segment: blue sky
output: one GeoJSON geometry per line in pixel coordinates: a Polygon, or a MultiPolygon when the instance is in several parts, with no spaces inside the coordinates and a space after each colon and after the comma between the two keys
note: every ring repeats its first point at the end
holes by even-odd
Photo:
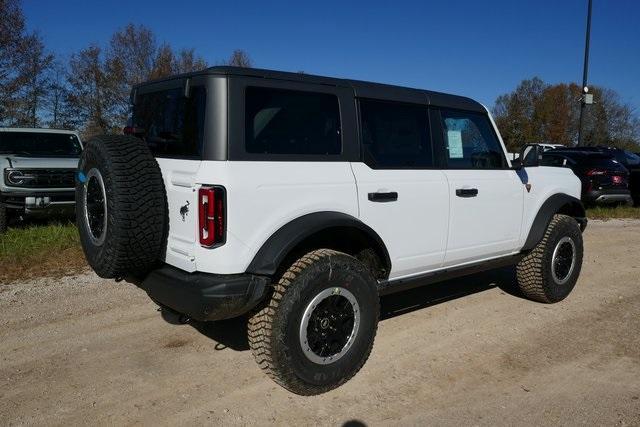
{"type": "MultiPolygon", "coordinates": [[[[115,30],[131,22],[148,26],[155,32],[160,42],[165,41],[178,48],[193,47],[212,64],[224,59],[236,48],[246,49],[258,67],[384,82],[467,95],[491,107],[497,96],[513,89],[521,79],[537,75],[547,82],[581,82],[587,0],[485,1],[473,0],[439,1],[350,2],[346,1],[292,2],[214,1],[210,0],[174,1],[146,0],[111,1],[71,0],[22,0],[29,28],[39,31],[49,48],[64,57],[92,43],[105,43],[115,30]]],[[[640,0],[594,0],[589,82],[615,89],[640,114],[640,0]]]]}

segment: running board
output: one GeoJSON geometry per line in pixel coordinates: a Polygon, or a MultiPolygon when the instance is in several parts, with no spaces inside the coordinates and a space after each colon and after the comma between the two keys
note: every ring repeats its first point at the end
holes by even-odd
{"type": "Polygon", "coordinates": [[[418,287],[459,277],[517,264],[526,254],[516,254],[462,266],[455,267],[451,267],[415,276],[393,280],[384,280],[378,282],[378,292],[380,296],[386,295],[418,287]]]}

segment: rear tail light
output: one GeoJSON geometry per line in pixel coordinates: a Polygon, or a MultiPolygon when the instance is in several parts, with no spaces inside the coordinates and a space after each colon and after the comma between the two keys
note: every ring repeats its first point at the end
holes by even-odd
{"type": "Polygon", "coordinates": [[[198,197],[199,215],[199,236],[200,244],[205,247],[212,247],[221,245],[225,243],[226,235],[226,204],[224,188],[220,187],[204,186],[200,188],[198,197]]]}
{"type": "Polygon", "coordinates": [[[622,184],[623,182],[624,181],[622,176],[615,175],[611,177],[612,179],[613,184],[622,184]]]}
{"type": "Polygon", "coordinates": [[[589,176],[606,175],[607,173],[607,171],[606,170],[598,169],[591,169],[585,174],[589,176]]]}

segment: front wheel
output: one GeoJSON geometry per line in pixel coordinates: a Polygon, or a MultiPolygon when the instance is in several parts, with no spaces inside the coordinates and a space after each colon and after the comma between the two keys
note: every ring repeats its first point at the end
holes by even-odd
{"type": "Polygon", "coordinates": [[[571,217],[564,215],[556,214],[552,219],[545,232],[543,238],[531,252],[517,264],[517,278],[519,287],[525,296],[533,300],[546,303],[554,303],[562,300],[567,297],[574,287],[580,273],[583,257],[583,242],[581,230],[577,222],[571,217]]]}
{"type": "Polygon", "coordinates": [[[254,357],[259,365],[272,379],[285,388],[299,395],[316,395],[338,387],[355,375],[365,363],[371,351],[376,333],[379,313],[379,301],[375,280],[366,267],[356,259],[346,254],[326,249],[319,249],[311,252],[298,259],[283,275],[275,286],[271,299],[249,320],[248,331],[249,341],[254,357]]]}

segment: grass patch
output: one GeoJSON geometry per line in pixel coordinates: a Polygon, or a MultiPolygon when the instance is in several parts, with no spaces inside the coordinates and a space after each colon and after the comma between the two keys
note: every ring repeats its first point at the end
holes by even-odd
{"type": "Polygon", "coordinates": [[[622,206],[596,206],[598,207],[587,208],[587,215],[589,219],[600,219],[604,220],[611,219],[640,219],[640,207],[622,206]]]}
{"type": "Polygon", "coordinates": [[[51,277],[59,277],[78,273],[86,267],[86,262],[80,245],[78,232],[74,224],[70,223],[63,224],[31,225],[20,228],[11,228],[4,234],[0,235],[0,284],[15,280],[46,276],[51,277]]]}

